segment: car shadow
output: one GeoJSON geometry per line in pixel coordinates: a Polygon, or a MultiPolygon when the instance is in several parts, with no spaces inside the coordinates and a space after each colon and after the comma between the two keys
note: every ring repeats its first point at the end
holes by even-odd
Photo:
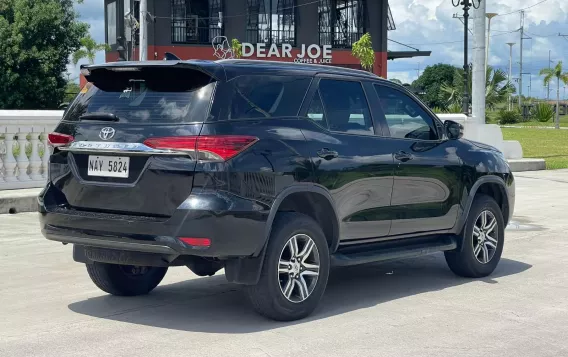
{"type": "Polygon", "coordinates": [[[419,294],[451,288],[464,284],[479,282],[498,284],[496,279],[520,273],[531,268],[531,265],[508,259],[502,259],[496,270],[490,277],[481,279],[469,279],[457,277],[447,268],[443,255],[438,254],[419,258],[386,263],[380,263],[344,268],[337,268],[332,271],[326,292],[317,310],[309,317],[303,320],[285,323],[268,320],[254,313],[247,301],[242,286],[228,283],[222,275],[204,278],[199,278],[172,284],[159,286],[150,295],[126,298],[106,295],[72,303],[67,307],[74,312],[94,317],[130,323],[176,330],[210,333],[252,333],[334,316],[419,294]]]}

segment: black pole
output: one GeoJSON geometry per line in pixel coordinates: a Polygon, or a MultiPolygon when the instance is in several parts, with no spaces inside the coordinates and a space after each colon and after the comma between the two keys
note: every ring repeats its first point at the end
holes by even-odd
{"type": "Polygon", "coordinates": [[[452,5],[455,7],[463,6],[464,15],[464,64],[463,68],[464,70],[464,88],[462,108],[465,115],[469,115],[469,72],[470,68],[468,62],[468,33],[469,11],[471,7],[478,8],[482,0],[452,0],[452,5]]]}
{"type": "Polygon", "coordinates": [[[462,106],[463,112],[467,117],[469,114],[469,78],[468,73],[469,69],[468,60],[468,34],[469,30],[468,26],[469,12],[470,5],[469,0],[463,0],[464,10],[464,70],[464,87],[463,104],[462,106]]]}

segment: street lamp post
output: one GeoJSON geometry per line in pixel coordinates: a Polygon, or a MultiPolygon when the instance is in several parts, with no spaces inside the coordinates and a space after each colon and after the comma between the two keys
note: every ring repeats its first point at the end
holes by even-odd
{"type": "Polygon", "coordinates": [[[489,54],[490,35],[491,19],[499,14],[495,13],[486,13],[486,17],[488,18],[488,23],[486,41],[486,46],[485,65],[485,72],[487,73],[488,60],[489,54]]]}
{"type": "Polygon", "coordinates": [[[468,46],[468,30],[469,11],[472,7],[478,9],[482,0],[452,0],[452,5],[455,7],[463,6],[464,28],[464,85],[463,104],[462,108],[465,115],[469,115],[469,81],[468,46]]]}

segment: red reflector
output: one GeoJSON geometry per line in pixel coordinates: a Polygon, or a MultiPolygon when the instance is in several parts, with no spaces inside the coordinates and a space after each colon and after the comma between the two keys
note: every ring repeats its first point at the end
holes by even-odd
{"type": "Polygon", "coordinates": [[[238,154],[257,141],[258,138],[250,136],[230,135],[208,136],[204,136],[165,137],[152,138],[145,140],[144,144],[150,147],[157,149],[188,151],[196,151],[200,160],[228,160],[238,154]]]}
{"type": "Polygon", "coordinates": [[[192,246],[199,247],[209,247],[211,244],[211,240],[207,238],[198,238],[180,237],[178,239],[187,244],[192,246]]]}
{"type": "Polygon", "coordinates": [[[52,146],[53,147],[58,147],[69,144],[70,143],[74,140],[73,136],[65,134],[57,133],[53,132],[55,133],[49,133],[48,136],[48,144],[52,146]]]}

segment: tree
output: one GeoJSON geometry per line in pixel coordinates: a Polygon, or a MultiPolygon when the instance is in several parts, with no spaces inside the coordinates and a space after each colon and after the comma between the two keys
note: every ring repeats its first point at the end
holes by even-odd
{"type": "Polygon", "coordinates": [[[75,82],[71,80],[69,81],[68,81],[65,88],[65,92],[64,103],[70,103],[77,95],[80,91],[81,89],[79,85],[75,82]]]}
{"type": "Polygon", "coordinates": [[[540,70],[540,75],[544,77],[544,85],[546,86],[556,77],[557,91],[557,100],[556,108],[555,125],[556,129],[560,129],[559,123],[560,101],[560,84],[561,80],[565,85],[568,85],[568,72],[563,72],[562,61],[559,61],[554,68],[545,68],[540,70]]]}
{"type": "Polygon", "coordinates": [[[412,83],[412,87],[419,89],[425,94],[420,97],[431,107],[438,107],[442,109],[446,107],[446,103],[440,96],[440,88],[442,84],[452,82],[454,78],[454,74],[457,68],[447,64],[438,64],[426,67],[420,77],[412,83]]]}
{"type": "Polygon", "coordinates": [[[72,63],[76,66],[78,62],[83,59],[87,59],[89,62],[89,64],[94,64],[96,53],[100,51],[105,50],[109,51],[110,47],[106,44],[102,43],[98,43],[89,35],[85,35],[80,41],[81,47],[73,53],[72,63]]]}
{"type": "Polygon", "coordinates": [[[20,0],[0,0],[0,109],[46,109],[57,108],[63,99],[67,82],[64,76],[70,55],[80,47],[80,39],[87,33],[88,25],[78,21],[78,16],[73,7],[73,0],[44,0],[40,1],[20,0]]]}
{"type": "Polygon", "coordinates": [[[238,59],[242,57],[242,45],[238,39],[234,38],[233,38],[231,42],[231,48],[233,52],[234,56],[234,57],[238,59]]]}
{"type": "MultiPolygon", "coordinates": [[[[486,107],[493,109],[495,109],[496,105],[507,100],[509,94],[515,92],[515,88],[508,80],[507,74],[501,70],[495,70],[490,66],[488,66],[486,76],[486,107]]],[[[463,79],[463,69],[455,68],[453,80],[449,83],[443,84],[440,88],[440,98],[444,101],[446,105],[461,105],[463,98],[463,92],[464,88],[463,79]]],[[[468,73],[468,80],[469,92],[472,93],[472,73],[471,69],[468,73]]]]}
{"type": "Polygon", "coordinates": [[[372,41],[370,33],[365,33],[359,40],[353,43],[352,50],[352,55],[360,61],[361,65],[364,69],[369,71],[373,69],[374,64],[375,60],[375,54],[372,47],[372,41]]]}

